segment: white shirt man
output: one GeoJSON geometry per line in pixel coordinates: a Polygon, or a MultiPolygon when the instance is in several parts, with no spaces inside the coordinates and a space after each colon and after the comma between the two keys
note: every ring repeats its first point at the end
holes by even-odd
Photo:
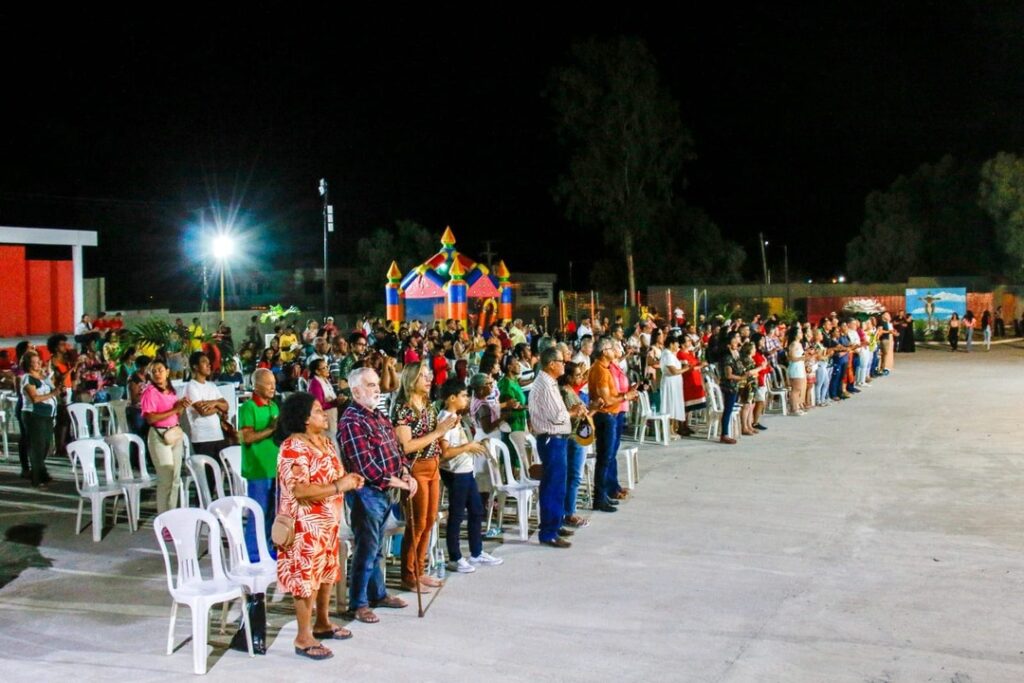
{"type": "Polygon", "coordinates": [[[222,416],[226,416],[228,407],[227,403],[217,387],[211,382],[207,381],[211,373],[210,360],[203,354],[199,354],[199,358],[192,361],[193,378],[186,384],[185,395],[192,403],[185,413],[193,449],[197,453],[217,457],[221,448],[227,445],[220,421],[222,416]]]}

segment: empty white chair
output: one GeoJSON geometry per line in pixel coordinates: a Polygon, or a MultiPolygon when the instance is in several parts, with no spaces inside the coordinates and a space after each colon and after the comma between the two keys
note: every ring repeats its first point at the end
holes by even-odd
{"type": "MultiPolygon", "coordinates": [[[[172,654],[174,647],[174,634],[178,605],[183,603],[189,607],[192,619],[193,670],[195,674],[205,674],[207,670],[207,650],[209,623],[209,611],[214,605],[243,598],[243,586],[227,576],[223,567],[220,526],[216,517],[208,511],[194,508],[180,508],[164,512],[154,520],[154,530],[163,555],[169,591],[173,600],[168,634],[166,655],[172,654]],[[211,576],[204,579],[199,560],[199,540],[202,525],[208,526],[208,554],[210,558],[211,576]],[[177,563],[177,572],[172,569],[169,550],[164,535],[165,529],[173,541],[177,563]]],[[[249,653],[254,656],[247,610],[241,609],[249,653]]]]}
{"type": "MultiPolygon", "coordinates": [[[[261,533],[256,533],[259,560],[253,563],[250,559],[244,536],[244,524],[251,523],[258,529],[264,529],[264,512],[254,500],[244,496],[227,496],[212,502],[207,510],[217,517],[225,533],[228,550],[228,564],[226,575],[231,579],[244,586],[250,595],[266,593],[269,587],[277,583],[277,562],[270,554],[265,535],[261,533]],[[246,520],[247,513],[253,515],[250,519],[246,520]]],[[[229,603],[225,603],[222,615],[221,634],[225,629],[229,603]]]]}
{"type": "Polygon", "coordinates": [[[635,446],[621,446],[617,453],[617,461],[620,465],[619,469],[625,471],[626,479],[626,486],[631,489],[635,487],[638,481],[639,475],[639,448],[635,446]]]}
{"type": "Polygon", "coordinates": [[[222,465],[227,476],[227,489],[231,496],[243,496],[247,494],[247,482],[242,476],[241,472],[242,454],[241,446],[229,446],[220,451],[219,456],[222,465]]]}
{"type": "Polygon", "coordinates": [[[634,439],[643,444],[648,424],[654,424],[655,441],[664,445],[669,445],[670,420],[668,414],[660,413],[654,413],[651,407],[649,396],[647,392],[639,392],[638,397],[639,413],[634,430],[634,439]]]}
{"type": "Polygon", "coordinates": [[[227,420],[233,425],[237,426],[238,397],[235,383],[218,383],[216,387],[221,395],[226,401],[228,405],[228,409],[227,420]]]}
{"type": "Polygon", "coordinates": [[[98,412],[94,405],[83,403],[71,403],[66,407],[70,418],[71,433],[74,439],[99,439],[103,437],[100,430],[98,412]]]}
{"type": "Polygon", "coordinates": [[[91,505],[93,534],[94,543],[102,539],[103,514],[104,502],[109,497],[115,498],[113,509],[113,525],[117,520],[117,499],[123,495],[130,527],[133,528],[129,498],[126,487],[114,478],[111,448],[103,441],[98,439],[82,439],[68,443],[68,452],[70,457],[77,490],[80,497],[76,523],[76,534],[80,534],[82,527],[82,516],[85,500],[88,499],[91,505]],[[96,454],[98,450],[103,455],[105,480],[101,481],[96,468],[96,454]]]}
{"type": "MultiPolygon", "coordinates": [[[[538,489],[537,485],[524,483],[516,479],[513,473],[510,455],[505,444],[495,439],[487,439],[486,443],[488,451],[487,463],[491,481],[491,486],[498,503],[500,530],[506,500],[510,497],[515,500],[517,508],[517,516],[520,540],[525,541],[529,539],[529,515],[535,494],[538,489]]],[[[493,505],[488,510],[487,528],[491,528],[491,516],[493,512],[493,505]]]]}
{"type": "MultiPolygon", "coordinates": [[[[724,398],[720,387],[717,383],[709,382],[705,386],[708,402],[708,433],[707,437],[709,440],[721,436],[721,422],[724,409],[724,398]]],[[[735,404],[729,418],[729,432],[731,437],[738,440],[740,436],[739,424],[739,411],[735,404]]]]}
{"type": "Polygon", "coordinates": [[[185,458],[185,464],[190,476],[195,483],[199,494],[199,506],[207,509],[213,501],[224,497],[223,473],[217,460],[208,456],[196,454],[185,458]],[[206,475],[207,470],[212,472],[214,481],[214,492],[209,489],[209,481],[206,475]]]}
{"type": "Polygon", "coordinates": [[[141,490],[148,488],[155,488],[157,484],[157,479],[149,474],[146,465],[146,445],[142,438],[134,434],[112,434],[103,439],[109,445],[115,457],[117,482],[125,488],[128,494],[129,508],[129,515],[132,519],[134,528],[137,529],[139,525],[141,501],[141,490]],[[132,452],[136,453],[137,471],[132,464],[132,452]]]}
{"type": "Polygon", "coordinates": [[[127,408],[129,404],[128,400],[122,399],[120,400],[111,400],[105,404],[109,419],[107,423],[106,435],[122,434],[126,434],[132,431],[127,418],[127,408]]]}
{"type": "Polygon", "coordinates": [[[783,416],[788,415],[788,390],[785,383],[780,384],[774,372],[766,375],[766,381],[767,399],[765,408],[765,412],[770,412],[777,401],[781,412],[783,416]]]}

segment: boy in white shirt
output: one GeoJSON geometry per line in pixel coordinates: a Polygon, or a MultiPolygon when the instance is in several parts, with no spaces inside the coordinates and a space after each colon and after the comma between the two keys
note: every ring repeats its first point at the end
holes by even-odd
{"type": "MultiPolygon", "coordinates": [[[[442,437],[441,477],[448,489],[449,504],[446,542],[452,570],[462,573],[474,573],[476,565],[500,565],[504,561],[483,551],[481,529],[484,513],[484,509],[476,483],[473,459],[486,454],[486,448],[482,443],[471,441],[460,421],[456,426],[442,437]],[[468,561],[461,554],[458,534],[465,514],[471,556],[468,561]]],[[[469,403],[466,386],[461,380],[454,378],[443,384],[440,394],[445,406],[438,417],[439,423],[454,414],[465,413],[469,403]]]]}

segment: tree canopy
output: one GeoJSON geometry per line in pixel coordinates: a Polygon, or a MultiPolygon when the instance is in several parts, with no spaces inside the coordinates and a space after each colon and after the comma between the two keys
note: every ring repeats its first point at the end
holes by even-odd
{"type": "Polygon", "coordinates": [[[1024,159],[1013,154],[1000,152],[981,166],[981,180],[979,188],[979,205],[993,221],[996,242],[1001,248],[1007,275],[1018,277],[1024,276],[1024,159]]]}
{"type": "Polygon", "coordinates": [[[397,220],[391,228],[377,228],[370,236],[359,239],[357,243],[357,271],[351,294],[351,302],[355,309],[382,315],[384,309],[384,294],[385,276],[392,261],[396,261],[403,274],[438,250],[437,237],[423,226],[413,220],[397,220]]]}

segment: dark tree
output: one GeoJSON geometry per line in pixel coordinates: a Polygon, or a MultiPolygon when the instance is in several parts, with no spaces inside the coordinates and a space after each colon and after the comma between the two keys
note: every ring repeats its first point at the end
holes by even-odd
{"type": "Polygon", "coordinates": [[[368,237],[359,239],[357,245],[357,276],[352,289],[352,304],[359,311],[382,314],[384,310],[384,288],[387,281],[386,274],[392,261],[396,261],[403,274],[439,249],[438,238],[420,224],[410,220],[398,220],[392,228],[379,228],[368,237]]]}
{"type": "Polygon", "coordinates": [[[570,219],[602,230],[606,244],[622,251],[630,300],[635,302],[636,282],[635,256],[639,246],[671,209],[674,188],[681,180],[682,163],[693,157],[691,135],[681,122],[678,104],[660,81],[654,59],[643,41],[635,38],[593,39],[572,45],[570,65],[553,70],[547,95],[555,111],[557,134],[569,153],[569,169],[559,180],[553,193],[570,219]]]}
{"type": "Polygon", "coordinates": [[[992,218],[994,225],[995,239],[1000,248],[1006,265],[1003,271],[1007,276],[1016,277],[1024,276],[1024,159],[1013,154],[1001,152],[983,164],[980,172],[979,205],[992,218]]]}

